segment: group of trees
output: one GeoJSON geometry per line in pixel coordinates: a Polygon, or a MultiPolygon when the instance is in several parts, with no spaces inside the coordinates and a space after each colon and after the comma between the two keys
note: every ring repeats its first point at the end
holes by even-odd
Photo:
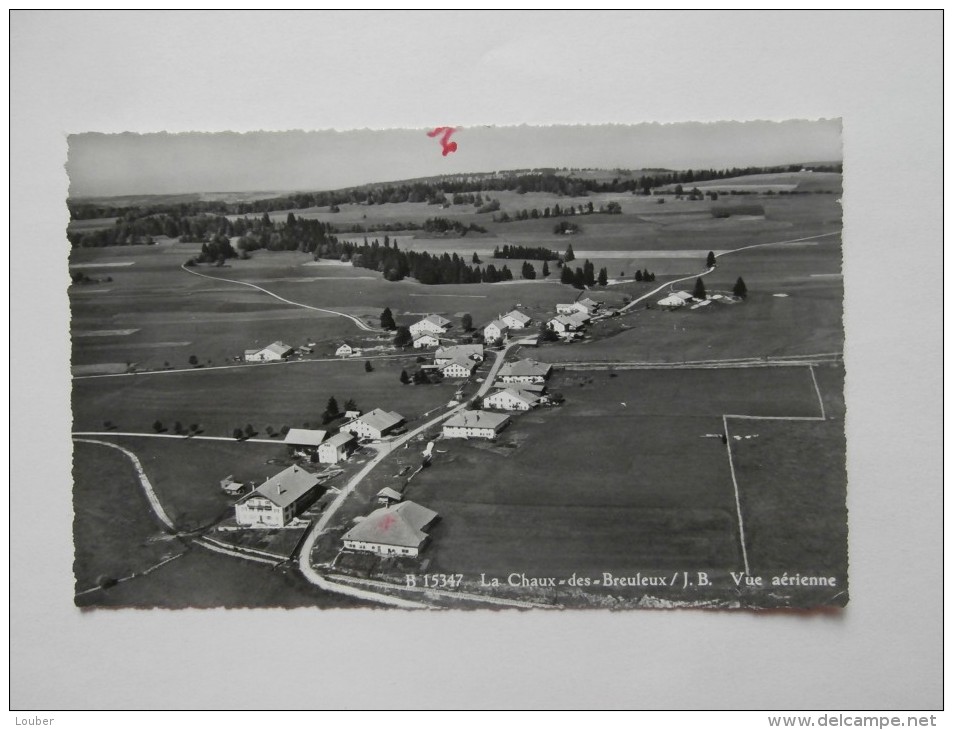
{"type": "Polygon", "coordinates": [[[655,281],[656,276],[654,272],[650,272],[646,269],[636,271],[634,277],[636,281],[645,282],[651,282],[655,281]]]}
{"type": "Polygon", "coordinates": [[[583,289],[589,286],[595,286],[596,280],[594,266],[587,258],[584,263],[583,267],[576,267],[575,270],[566,265],[561,267],[560,282],[563,284],[567,284],[579,289],[583,289]]]}
{"type": "MultiPolygon", "coordinates": [[[[739,276],[734,285],[732,291],[733,295],[742,299],[746,299],[748,292],[747,287],[742,277],[739,276]]],[[[696,279],[692,295],[696,299],[703,300],[707,298],[707,292],[702,277],[696,279]]]]}
{"type": "Polygon", "coordinates": [[[566,221],[562,221],[553,227],[553,233],[557,235],[576,234],[580,232],[582,228],[577,224],[566,221]]]}
{"type": "MultiPolygon", "coordinates": [[[[533,247],[504,244],[502,248],[495,246],[493,253],[493,258],[514,259],[553,260],[558,259],[559,255],[555,252],[545,247],[533,247]]],[[[480,263],[476,261],[473,263],[480,263]]]]}
{"type": "Polygon", "coordinates": [[[442,382],[443,378],[439,371],[433,370],[424,370],[418,367],[411,376],[405,369],[402,370],[399,378],[401,383],[405,385],[412,383],[416,385],[437,384],[442,382]]]}
{"type": "Polygon", "coordinates": [[[487,229],[474,223],[465,226],[462,222],[456,220],[452,221],[448,219],[439,217],[427,219],[422,226],[422,230],[428,233],[434,233],[444,235],[450,233],[461,236],[466,236],[468,232],[486,233],[487,229]]]}

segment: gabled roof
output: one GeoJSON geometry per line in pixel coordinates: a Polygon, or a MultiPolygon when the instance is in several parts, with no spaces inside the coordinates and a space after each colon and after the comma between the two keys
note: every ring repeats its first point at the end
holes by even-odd
{"type": "Polygon", "coordinates": [[[514,309],[503,316],[505,317],[509,317],[518,321],[522,324],[525,324],[531,321],[531,317],[528,316],[522,312],[514,309]]]}
{"type": "Polygon", "coordinates": [[[399,502],[402,498],[402,493],[390,487],[385,487],[377,492],[377,497],[385,497],[399,502]]]}
{"type": "Polygon", "coordinates": [[[411,501],[407,501],[391,506],[377,509],[343,535],[343,539],[405,547],[419,547],[428,537],[422,530],[437,518],[437,513],[411,501]]]}
{"type": "Polygon", "coordinates": [[[558,322],[566,326],[578,326],[578,322],[572,319],[567,315],[560,314],[554,317],[550,320],[550,323],[554,322],[558,322]]]}
{"type": "Polygon", "coordinates": [[[395,426],[402,422],[404,419],[401,415],[395,412],[388,412],[378,408],[363,415],[356,419],[379,431],[383,431],[387,429],[395,426]]]}
{"type": "Polygon", "coordinates": [[[440,347],[434,352],[434,357],[440,359],[461,357],[468,358],[474,355],[482,356],[484,352],[484,347],[480,344],[462,344],[440,347]]]}
{"type": "Polygon", "coordinates": [[[280,356],[282,356],[292,351],[293,348],[279,341],[277,341],[262,349],[262,351],[269,351],[280,356]]]}
{"type": "Polygon", "coordinates": [[[439,339],[433,334],[429,332],[423,332],[413,337],[413,341],[417,342],[415,341],[425,338],[437,340],[439,343],[439,339]]]}
{"type": "Polygon", "coordinates": [[[523,359],[512,363],[505,363],[501,368],[499,372],[499,376],[545,376],[551,371],[552,365],[545,363],[541,363],[531,359],[523,359]]]}
{"type": "Polygon", "coordinates": [[[597,307],[602,305],[595,301],[590,298],[586,297],[579,300],[575,303],[589,307],[597,307]]]}
{"type": "Polygon", "coordinates": [[[354,345],[346,341],[342,341],[339,346],[338,349],[345,347],[352,349],[354,349],[354,345]]]}
{"type": "Polygon", "coordinates": [[[685,291],[680,290],[671,292],[668,296],[672,297],[676,297],[684,301],[686,301],[693,298],[692,295],[685,291]]]}
{"type": "Polygon", "coordinates": [[[484,328],[492,326],[496,326],[501,332],[510,329],[508,325],[500,319],[497,319],[488,324],[484,328]]]}
{"type": "Polygon", "coordinates": [[[448,427],[479,428],[496,428],[510,419],[507,415],[478,410],[465,410],[456,414],[446,421],[444,425],[448,427]]]}
{"type": "Polygon", "coordinates": [[[340,432],[325,441],[322,445],[328,446],[334,448],[336,448],[349,442],[355,440],[356,437],[352,434],[345,432],[340,432]]]}
{"type": "Polygon", "coordinates": [[[477,364],[475,362],[467,357],[457,355],[451,361],[441,367],[441,370],[448,368],[454,365],[458,365],[466,369],[471,373],[477,364]]]}
{"type": "Polygon", "coordinates": [[[523,390],[511,387],[508,387],[503,389],[498,390],[489,397],[504,394],[521,401],[531,406],[535,405],[540,399],[536,394],[523,390]]]}
{"type": "Polygon", "coordinates": [[[284,440],[285,443],[293,445],[310,446],[318,446],[324,441],[327,435],[327,431],[323,430],[315,430],[292,428],[288,432],[284,440]]]}
{"type": "Polygon", "coordinates": [[[265,497],[279,507],[283,508],[291,504],[320,483],[318,478],[313,474],[296,465],[294,465],[272,477],[242,499],[239,503],[243,503],[256,496],[265,497]]]}
{"type": "Polygon", "coordinates": [[[436,325],[440,327],[446,327],[452,324],[451,321],[439,315],[432,314],[422,319],[417,323],[428,322],[436,325]]]}
{"type": "Polygon", "coordinates": [[[590,321],[591,318],[586,314],[581,312],[576,312],[570,315],[567,315],[567,319],[574,324],[580,326],[585,324],[590,321]]]}

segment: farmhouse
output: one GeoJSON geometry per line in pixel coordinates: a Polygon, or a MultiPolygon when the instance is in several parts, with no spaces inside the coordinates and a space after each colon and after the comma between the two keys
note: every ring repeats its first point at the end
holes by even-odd
{"type": "Polygon", "coordinates": [[[528,326],[532,321],[532,319],[524,313],[517,310],[513,310],[501,317],[501,321],[508,327],[512,329],[522,329],[528,326]]]}
{"type": "Polygon", "coordinates": [[[576,301],[573,305],[573,307],[576,311],[591,315],[598,311],[602,307],[601,303],[595,301],[589,298],[584,298],[576,301]]]}
{"type": "Polygon", "coordinates": [[[350,433],[360,438],[379,439],[396,429],[404,422],[404,418],[396,412],[388,412],[378,408],[371,411],[341,426],[340,431],[350,433]]]}
{"type": "Polygon", "coordinates": [[[478,410],[466,410],[454,415],[444,423],[442,433],[445,438],[472,438],[494,439],[509,423],[509,416],[478,410]]]}
{"type": "Polygon", "coordinates": [[[434,363],[439,366],[446,365],[458,359],[468,359],[478,362],[482,362],[484,358],[484,349],[482,344],[472,344],[468,345],[456,345],[438,348],[434,354],[434,363]]]}
{"type": "Polygon", "coordinates": [[[276,528],[285,526],[312,503],[320,486],[316,476],[296,465],[288,468],[269,479],[238,502],[235,507],[236,522],[242,526],[258,528],[276,528]]]}
{"type": "Polygon", "coordinates": [[[244,354],[244,359],[249,362],[255,362],[278,361],[288,358],[293,352],[293,348],[279,341],[277,341],[260,350],[246,350],[244,354]]]}
{"type": "Polygon", "coordinates": [[[339,357],[350,357],[355,353],[356,349],[350,343],[344,342],[335,350],[335,355],[339,357]]]}
{"type": "Polygon", "coordinates": [[[452,324],[450,320],[435,314],[432,314],[409,326],[410,334],[415,337],[422,334],[427,334],[440,335],[445,334],[452,324]]]}
{"type": "Polygon", "coordinates": [[[657,305],[665,307],[679,307],[684,306],[692,299],[691,295],[684,291],[676,291],[671,293],[662,299],[658,300],[657,305]]]}
{"type": "Polygon", "coordinates": [[[484,338],[485,342],[492,342],[505,339],[509,332],[509,327],[501,320],[495,320],[484,327],[484,338]]]}
{"type": "Polygon", "coordinates": [[[449,378],[469,378],[477,365],[476,361],[463,357],[457,357],[445,365],[440,368],[442,375],[449,378]]]}
{"type": "Polygon", "coordinates": [[[335,464],[341,461],[346,460],[357,446],[357,440],[353,434],[344,432],[340,432],[324,442],[317,449],[319,463],[335,464]]]}
{"type": "Polygon", "coordinates": [[[296,452],[306,456],[310,456],[317,453],[318,448],[327,436],[327,432],[323,430],[317,430],[293,428],[289,430],[283,442],[292,447],[296,452]]]}
{"type": "Polygon", "coordinates": [[[504,383],[541,383],[548,379],[552,370],[552,365],[545,363],[541,363],[531,359],[525,359],[510,363],[506,363],[500,368],[499,377],[504,383]]]}
{"type": "Polygon", "coordinates": [[[564,315],[559,315],[549,320],[547,325],[551,330],[559,334],[569,332],[573,332],[579,329],[583,326],[577,319],[564,315]]]}
{"type": "Polygon", "coordinates": [[[428,333],[423,333],[413,338],[413,347],[416,349],[422,349],[432,347],[438,347],[440,343],[439,339],[433,335],[428,333]]]}
{"type": "Polygon", "coordinates": [[[556,310],[557,314],[570,314],[577,311],[574,303],[562,303],[556,305],[556,310]]]}
{"type": "Polygon", "coordinates": [[[438,517],[437,513],[411,501],[408,501],[377,509],[343,535],[344,549],[388,555],[400,555],[416,557],[429,541],[429,536],[424,532],[438,517]]]}
{"type": "Polygon", "coordinates": [[[506,388],[495,392],[483,399],[483,408],[512,411],[527,411],[537,406],[541,400],[539,396],[528,391],[512,388],[506,388]]]}

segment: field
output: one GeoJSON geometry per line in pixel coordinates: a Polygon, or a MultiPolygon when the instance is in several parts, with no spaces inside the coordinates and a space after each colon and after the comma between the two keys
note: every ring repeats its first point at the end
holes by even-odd
{"type": "MultiPolygon", "coordinates": [[[[744,196],[764,206],[765,218],[714,219],[710,202],[611,194],[573,200],[542,194],[496,193],[504,211],[616,201],[623,213],[576,216],[581,232],[571,236],[553,234],[554,218],[499,223],[467,206],[441,207],[407,203],[294,211],[296,216],[367,228],[440,216],[486,226],[488,235],[436,238],[413,232],[387,235],[403,249],[471,255],[518,272],[522,260],[490,260],[493,247],[511,244],[574,250],[578,267],[586,258],[609,272],[610,284],[585,293],[616,307],[659,288],[625,315],[593,324],[582,342],[546,344],[511,354],[574,366],[556,374],[550,387],[566,395],[565,405],[518,416],[496,444],[439,440],[433,464],[412,478],[405,496],[440,513],[420,569],[464,573],[471,588],[481,573],[501,579],[513,571],[552,575],[708,570],[720,583],[711,593],[725,602],[738,599],[726,576],[744,565],[734,485],[722,433],[722,414],[814,419],[820,414],[812,377],[805,366],[707,370],[592,370],[585,362],[662,363],[838,353],[843,348],[839,180],[823,178],[836,194],[744,196]],[[717,268],[704,279],[708,292],[727,293],[742,276],[750,293],[745,301],[665,312],[654,305],[669,289],[691,289],[709,250],[719,255],[717,268]],[[637,267],[658,275],[652,285],[631,279],[637,267]]],[[[376,327],[383,307],[390,307],[399,325],[436,312],[454,321],[451,338],[460,338],[460,317],[468,312],[478,328],[517,305],[540,322],[581,292],[558,283],[557,267],[548,280],[437,286],[384,281],[380,273],[299,253],[255,251],[250,260],[194,268],[217,281],[189,274],[180,267],[200,246],[161,239],[156,245],[73,250],[69,264],[95,281],[70,287],[74,375],[141,371],[127,376],[74,378],[74,429],[153,433],[153,423],[199,425],[202,436],[226,436],[250,423],[261,439],[284,426],[319,428],[327,398],[400,412],[412,427],[445,408],[461,383],[403,387],[399,372],[416,369],[418,352],[396,353],[387,337],[360,330],[346,318],[297,306],[301,304],[346,313],[376,327]],[[243,365],[235,357],[276,340],[315,351],[288,363],[243,365]],[[341,361],[332,354],[343,339],[366,350],[365,356],[341,361]],[[264,287],[284,302],[236,281],[264,287]]],[[[746,438],[731,441],[751,571],[826,571],[846,581],[842,370],[829,365],[814,368],[829,420],[730,421],[729,430],[746,438]]],[[[201,530],[230,512],[231,502],[217,487],[226,474],[258,483],[290,461],[278,437],[268,444],[110,436],[136,452],[178,529],[201,530]]],[[[241,605],[239,574],[251,570],[263,593],[243,605],[326,605],[328,599],[292,574],[278,574],[181,542],[182,556],[149,574],[84,597],[98,605],[148,605],[164,586],[181,605],[241,605]],[[212,586],[192,586],[187,567],[206,577],[229,564],[212,586]]],[[[104,532],[107,556],[96,556],[95,538],[105,506],[118,495],[92,486],[99,471],[116,475],[110,491],[134,476],[120,454],[90,445],[77,449],[77,482],[78,587],[88,587],[99,577],[147,568],[165,555],[149,540],[155,529],[135,480],[122,498],[138,514],[104,532]]],[[[407,468],[416,469],[426,439],[392,453],[345,502],[313,555],[329,563],[352,519],[367,513],[378,488],[404,484],[407,468]]],[[[751,594],[740,598],[745,605],[786,605],[798,596],[751,594]]],[[[339,487],[371,457],[368,451],[353,458],[339,487]]],[[[585,605],[596,593],[576,593],[568,602],[585,605]]],[[[820,593],[818,603],[836,602],[830,593],[820,593]]],[[[750,184],[788,184],[779,178],[750,184]]],[[[364,233],[339,237],[361,242],[364,233]]]]}

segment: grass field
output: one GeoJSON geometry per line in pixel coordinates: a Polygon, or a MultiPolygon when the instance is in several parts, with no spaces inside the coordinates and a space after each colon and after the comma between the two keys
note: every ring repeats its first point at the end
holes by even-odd
{"type": "Polygon", "coordinates": [[[399,380],[401,369],[417,367],[412,355],[405,361],[376,361],[373,373],[365,372],[363,361],[319,362],[290,365],[268,364],[209,372],[189,372],[74,380],[73,396],[74,431],[102,431],[104,420],[111,420],[118,431],[151,432],[154,421],[158,420],[169,429],[177,420],[186,428],[195,423],[200,424],[206,436],[230,436],[235,428],[250,424],[265,438],[267,425],[278,431],[282,426],[301,427],[306,423],[321,429],[322,415],[329,398],[334,396],[342,409],[347,399],[354,398],[359,408],[367,412],[377,407],[400,412],[411,423],[424,413],[442,406],[451,400],[458,385],[451,380],[438,385],[422,386],[402,385],[399,380]]]}

